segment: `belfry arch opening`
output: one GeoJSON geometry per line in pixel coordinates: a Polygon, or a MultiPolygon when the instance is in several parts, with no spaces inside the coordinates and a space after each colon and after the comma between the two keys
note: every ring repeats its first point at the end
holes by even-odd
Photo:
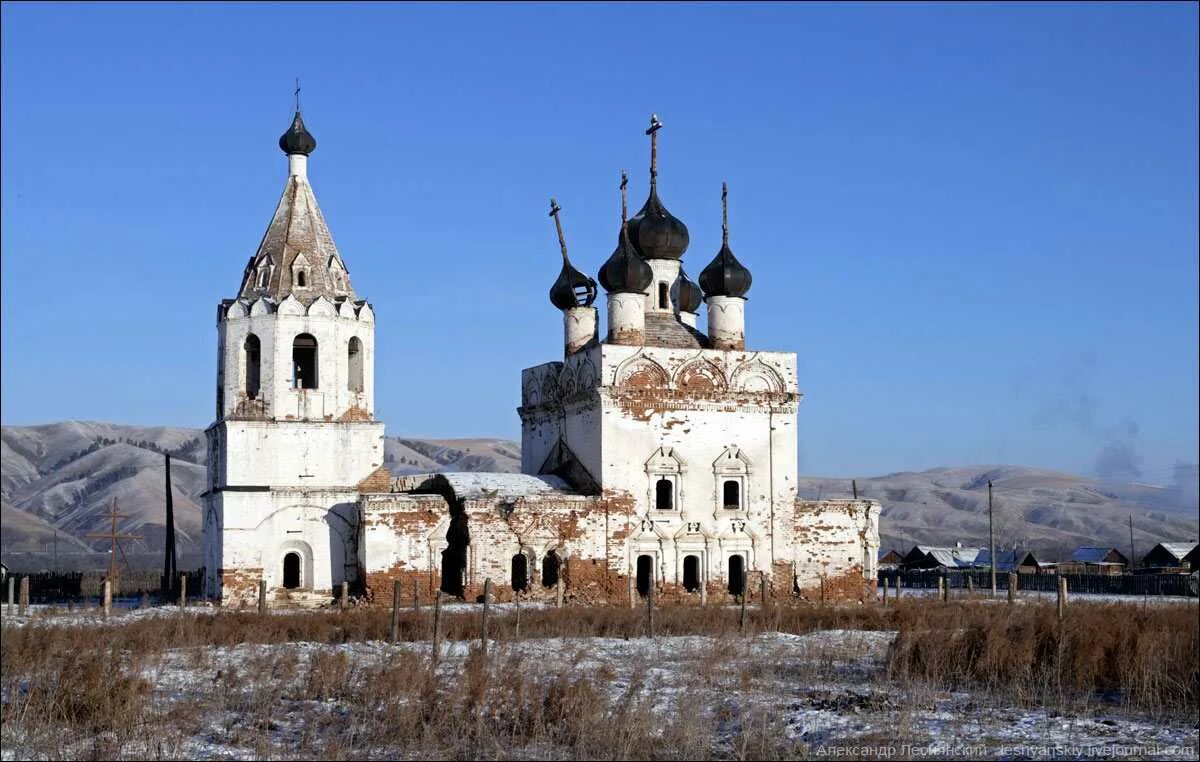
{"type": "Polygon", "coordinates": [[[283,560],[283,587],[286,589],[296,589],[301,587],[302,583],[302,562],[300,553],[292,551],[285,554],[283,560]]]}
{"type": "Polygon", "coordinates": [[[349,340],[347,349],[348,369],[347,382],[348,390],[352,392],[362,392],[364,387],[363,380],[363,356],[362,343],[358,337],[353,337],[349,340]]]}
{"type": "Polygon", "coordinates": [[[293,377],[292,388],[297,389],[318,389],[318,342],[311,334],[304,333],[296,336],[293,342],[293,377]]]}
{"type": "Polygon", "coordinates": [[[261,341],[255,334],[251,333],[247,337],[244,343],[244,353],[245,365],[244,388],[248,399],[256,399],[260,389],[261,367],[261,341]]]}

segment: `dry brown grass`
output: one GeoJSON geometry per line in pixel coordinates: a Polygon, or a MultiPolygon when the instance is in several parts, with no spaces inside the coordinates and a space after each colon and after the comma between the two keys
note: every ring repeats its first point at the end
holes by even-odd
{"type": "MultiPolygon", "coordinates": [[[[608,690],[611,666],[581,674],[570,665],[548,673],[502,645],[514,635],[511,615],[495,615],[490,629],[500,646],[486,662],[477,649],[465,660],[432,668],[429,659],[412,651],[394,651],[380,664],[359,663],[340,650],[309,649],[302,660],[295,649],[257,651],[235,663],[213,658],[213,646],[308,642],[330,644],[387,639],[390,612],[366,608],[335,612],[166,616],[85,628],[48,624],[4,628],[0,652],[0,682],[5,698],[0,719],[6,747],[55,758],[186,757],[199,753],[190,741],[211,732],[214,721],[225,742],[264,757],[280,755],[279,737],[288,738],[287,755],[333,759],[383,755],[398,748],[414,758],[782,759],[802,757],[806,749],[780,731],[777,712],[756,703],[714,707],[684,693],[667,717],[652,712],[655,691],[651,678],[639,671],[619,696],[608,690]],[[154,700],[150,676],[169,653],[184,659],[212,681],[165,709],[154,700]],[[294,727],[281,725],[281,706],[305,717],[294,727]],[[716,725],[734,729],[718,738],[716,725]]],[[[1071,605],[1061,626],[1050,604],[1019,605],[911,600],[890,606],[780,606],[749,612],[748,630],[799,633],[828,629],[899,631],[886,671],[894,689],[972,688],[1029,705],[1085,704],[1104,691],[1128,709],[1160,716],[1196,715],[1200,630],[1194,606],[1071,605]]],[[[554,637],[643,637],[645,612],[623,608],[524,609],[521,616],[521,640],[554,637]]],[[[655,614],[658,635],[702,634],[736,643],[739,615],[734,609],[663,608],[655,614]]],[[[444,613],[443,638],[464,641],[479,636],[478,612],[444,613]]],[[[430,637],[429,609],[401,618],[401,639],[423,641],[430,637]]],[[[696,656],[696,679],[708,679],[722,671],[720,648],[696,656]]],[[[757,683],[760,665],[742,669],[743,688],[757,683]]]]}

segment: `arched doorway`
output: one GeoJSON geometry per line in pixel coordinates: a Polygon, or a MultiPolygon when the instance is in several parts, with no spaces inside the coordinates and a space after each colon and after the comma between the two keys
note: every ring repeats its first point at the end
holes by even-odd
{"type": "Polygon", "coordinates": [[[523,553],[518,553],[512,557],[511,564],[511,585],[514,591],[518,592],[527,590],[528,586],[528,560],[523,553]]]}
{"type": "Polygon", "coordinates": [[[730,555],[728,562],[728,590],[730,594],[737,596],[744,594],[745,572],[745,562],[743,556],[739,555],[730,555]]]}
{"type": "Polygon", "coordinates": [[[683,584],[687,592],[695,592],[699,590],[701,586],[699,557],[695,555],[689,555],[684,557],[683,566],[683,584]]]}
{"type": "Polygon", "coordinates": [[[653,583],[654,569],[654,560],[652,555],[638,555],[636,567],[636,589],[641,596],[647,596],[653,583]]]}
{"type": "Polygon", "coordinates": [[[550,550],[544,557],[542,561],[542,586],[548,588],[554,587],[559,583],[560,573],[560,560],[555,550],[550,550]]]}
{"type": "Polygon", "coordinates": [[[285,554],[283,560],[283,587],[286,589],[296,589],[301,587],[302,573],[302,562],[300,554],[294,550],[285,554]]]}

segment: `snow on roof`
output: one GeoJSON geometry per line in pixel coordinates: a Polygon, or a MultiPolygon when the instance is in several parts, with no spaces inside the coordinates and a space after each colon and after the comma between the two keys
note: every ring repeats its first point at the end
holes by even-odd
{"type": "Polygon", "coordinates": [[[917,546],[918,550],[936,561],[938,565],[946,567],[963,567],[971,565],[980,552],[981,548],[961,547],[947,547],[917,546]]]}
{"type": "Polygon", "coordinates": [[[1193,550],[1197,547],[1196,543],[1188,542],[1179,542],[1167,543],[1165,542],[1158,545],[1172,555],[1176,559],[1181,560],[1193,550]]]}
{"type": "Polygon", "coordinates": [[[439,477],[445,481],[458,499],[498,498],[505,499],[552,494],[576,494],[564,480],[554,475],[534,475],[507,473],[469,472],[449,472],[445,473],[415,475],[407,478],[420,485],[418,489],[432,488],[439,477]]]}

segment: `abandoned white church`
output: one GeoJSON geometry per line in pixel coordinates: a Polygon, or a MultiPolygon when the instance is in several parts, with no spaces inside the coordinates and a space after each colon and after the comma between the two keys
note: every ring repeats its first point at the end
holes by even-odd
{"type": "Polygon", "coordinates": [[[690,240],[686,225],[668,212],[658,196],[657,149],[661,122],[651,118],[649,191],[641,211],[626,219],[624,174],[621,181],[622,213],[614,251],[597,273],[606,295],[607,330],[600,330],[596,282],[575,268],[568,257],[556,202],[550,203],[561,251],[561,272],[548,293],[565,326],[561,357],[521,372],[522,474],[450,473],[395,477],[384,468],[384,424],[374,418],[374,309],[356,292],[308,181],[308,160],[317,145],[298,112],[279,142],[289,169],[283,193],[260,245],[245,267],[237,296],[219,304],[216,420],[207,430],[209,454],[203,525],[207,594],[233,605],[255,598],[262,579],[276,601],[326,598],[345,581],[357,596],[390,600],[394,580],[428,599],[436,589],[474,601],[489,577],[497,598],[557,596],[574,603],[622,603],[651,590],[666,598],[719,598],[757,592],[764,578],[772,595],[863,597],[873,588],[880,506],[875,500],[797,500],[797,355],[747,346],[746,309],[752,275],[730,249],[726,214],[719,248],[693,282],[682,268],[690,240]],[[706,334],[697,329],[701,307],[707,310],[706,334]]]}

